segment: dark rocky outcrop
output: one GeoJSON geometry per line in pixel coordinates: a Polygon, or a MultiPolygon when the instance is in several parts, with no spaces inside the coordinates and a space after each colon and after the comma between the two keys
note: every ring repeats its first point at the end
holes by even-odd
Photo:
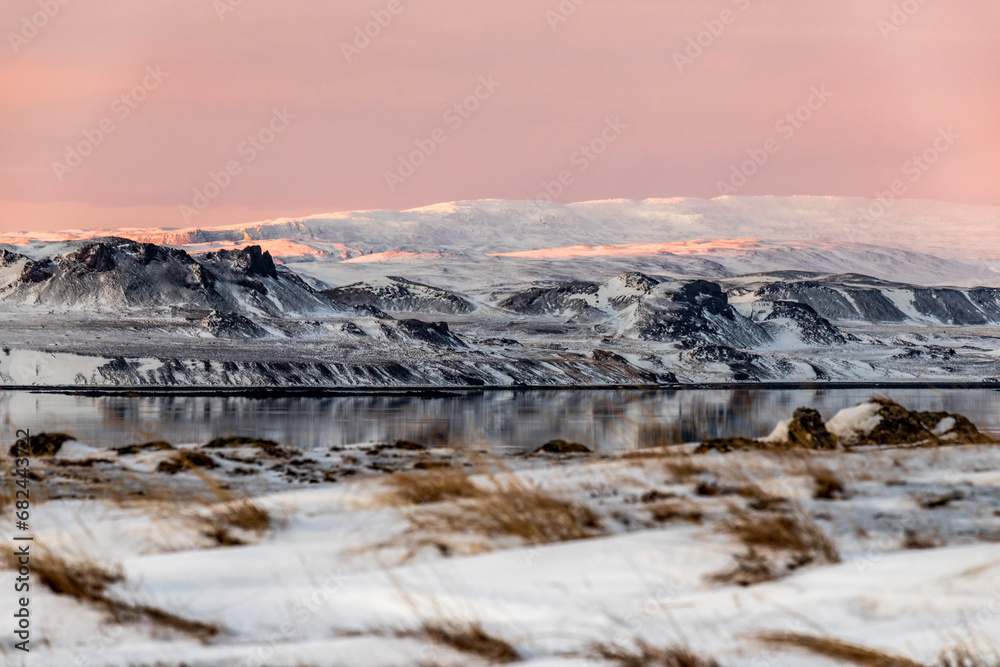
{"type": "Polygon", "coordinates": [[[465,314],[473,312],[476,307],[472,302],[450,291],[394,276],[389,276],[381,281],[361,282],[322,291],[323,294],[336,303],[352,307],[373,307],[385,312],[421,312],[451,314],[465,314]]]}
{"type": "Polygon", "coordinates": [[[811,345],[822,346],[841,345],[847,342],[846,336],[826,319],[821,316],[808,304],[791,301],[776,301],[769,304],[770,311],[761,323],[764,329],[777,338],[782,327],[787,327],[792,334],[803,342],[811,345]]]}
{"type": "Polygon", "coordinates": [[[435,346],[450,348],[462,348],[467,347],[464,341],[452,332],[446,322],[425,322],[414,318],[394,321],[395,328],[410,338],[422,341],[435,346]]]}
{"type": "Polygon", "coordinates": [[[582,296],[596,295],[600,287],[600,283],[584,281],[574,281],[550,287],[532,288],[509,296],[498,303],[498,307],[510,311],[524,315],[547,315],[570,314],[580,315],[592,308],[582,296]]]}
{"type": "Polygon", "coordinates": [[[870,433],[859,435],[853,444],[857,446],[870,445],[889,445],[912,444],[936,445],[949,444],[993,444],[997,442],[992,436],[983,433],[964,415],[934,411],[912,411],[889,399],[877,397],[871,400],[880,405],[877,415],[882,418],[870,433]],[[941,429],[943,420],[953,420],[953,425],[947,429],[941,429]]]}
{"type": "Polygon", "coordinates": [[[895,303],[901,293],[911,303],[914,311],[921,317],[952,325],[980,325],[1000,322],[1000,289],[985,287],[967,289],[928,287],[889,282],[855,274],[844,274],[798,280],[783,280],[769,283],[757,289],[754,294],[762,299],[775,301],[782,300],[794,301],[808,305],[824,318],[835,321],[864,321],[876,323],[892,323],[908,321],[908,316],[895,303]]]}
{"type": "Polygon", "coordinates": [[[55,267],[53,262],[49,259],[38,260],[40,261],[29,260],[26,262],[18,279],[22,283],[28,284],[39,283],[49,280],[55,275],[55,267]]]}
{"type": "Polygon", "coordinates": [[[826,426],[819,412],[811,408],[800,407],[796,409],[788,428],[788,446],[810,449],[823,450],[832,450],[837,448],[837,438],[827,430],[826,426]]]}
{"type": "MultiPolygon", "coordinates": [[[[25,439],[27,443],[27,448],[26,452],[28,457],[45,456],[54,456],[59,452],[65,442],[75,440],[74,436],[63,433],[47,433],[43,432],[31,436],[25,439]]],[[[25,453],[24,449],[19,450],[16,444],[10,447],[9,453],[13,456],[21,456],[25,453]]]]}
{"type": "Polygon", "coordinates": [[[593,453],[591,449],[581,444],[560,439],[556,439],[548,442],[535,450],[535,453],[564,455],[571,454],[589,454],[593,453]]]}
{"type": "Polygon", "coordinates": [[[208,316],[201,320],[200,325],[211,333],[215,338],[238,339],[248,339],[263,338],[268,335],[267,331],[245,316],[236,313],[212,311],[208,316]]]}
{"type": "Polygon", "coordinates": [[[767,344],[771,339],[769,334],[757,324],[740,314],[728,304],[728,298],[717,283],[700,280],[680,284],[673,289],[668,288],[659,290],[645,299],[636,307],[632,323],[627,332],[639,339],[679,343],[681,347],[690,349],[705,345],[722,345],[730,347],[751,348],[767,344]]]}
{"type": "Polygon", "coordinates": [[[94,243],[87,243],[71,253],[64,255],[64,261],[74,270],[81,272],[103,273],[113,270],[117,265],[113,250],[105,243],[98,242],[94,243]]]}

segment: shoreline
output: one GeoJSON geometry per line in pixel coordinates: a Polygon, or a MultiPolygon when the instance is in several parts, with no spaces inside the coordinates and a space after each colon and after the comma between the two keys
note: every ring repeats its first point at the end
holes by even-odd
{"type": "Polygon", "coordinates": [[[481,393],[541,391],[630,391],[655,392],[729,390],[841,390],[864,389],[880,390],[919,389],[985,389],[1000,390],[1000,383],[979,381],[939,381],[930,380],[895,382],[724,382],[712,383],[609,385],[529,385],[453,386],[363,387],[266,386],[260,387],[210,386],[135,386],[13,385],[0,387],[0,392],[21,392],[41,394],[63,394],[98,397],[107,396],[216,396],[220,395],[251,398],[317,398],[343,396],[391,395],[432,398],[481,393]]]}

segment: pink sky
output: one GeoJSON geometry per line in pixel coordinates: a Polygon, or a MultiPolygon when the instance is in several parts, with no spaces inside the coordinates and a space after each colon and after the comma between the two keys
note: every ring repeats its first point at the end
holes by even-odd
{"type": "Polygon", "coordinates": [[[583,0],[570,17],[552,25],[561,0],[379,0],[373,1],[177,0],[8,0],[0,12],[0,100],[0,231],[84,227],[217,225],[332,211],[375,208],[404,209],[442,201],[484,198],[532,199],[564,172],[560,200],[719,195],[718,183],[771,138],[777,149],[738,190],[739,194],[804,194],[872,196],[901,180],[907,197],[1000,206],[1000,90],[996,83],[1000,66],[1000,7],[995,0],[841,0],[821,3],[768,0],[583,0]],[[349,63],[341,48],[379,10],[403,8],[349,63]],[[438,129],[435,151],[408,177],[389,186],[386,175],[438,129]],[[703,35],[704,52],[680,72],[674,56],[727,9],[719,36],[703,35]],[[775,124],[808,101],[813,86],[833,93],[799,128],[775,124]],[[500,83],[467,118],[444,113],[476,91],[482,76],[500,83]],[[195,194],[231,163],[236,174],[195,214],[195,194]],[[592,159],[576,151],[602,134],[615,140],[592,159]],[[896,4],[916,11],[893,33],[885,30],[896,4]],[[262,151],[242,142],[270,125],[278,130],[262,151]],[[67,171],[67,147],[81,145],[88,154],[67,171]],[[909,161],[927,148],[937,160],[924,171],[909,161]],[[949,128],[960,138],[933,147],[940,130],[949,128]],[[140,101],[119,99],[145,82],[140,101]],[[293,119],[273,119],[275,109],[287,109],[293,119]],[[607,118],[625,126],[605,131],[607,118]]]}

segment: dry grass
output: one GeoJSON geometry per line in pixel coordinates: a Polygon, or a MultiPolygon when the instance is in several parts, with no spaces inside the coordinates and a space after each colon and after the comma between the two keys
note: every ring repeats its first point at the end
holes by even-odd
{"type": "Polygon", "coordinates": [[[704,513],[696,502],[687,499],[679,498],[651,504],[647,506],[653,520],[659,523],[674,522],[686,522],[700,524],[704,518],[704,513]]]}
{"type": "Polygon", "coordinates": [[[816,636],[790,632],[776,632],[760,635],[761,640],[772,645],[790,648],[796,648],[837,661],[850,663],[864,667],[927,667],[910,659],[870,648],[853,644],[830,637],[816,636]]]}
{"type": "Polygon", "coordinates": [[[904,536],[902,545],[904,549],[913,550],[918,550],[938,548],[945,545],[945,541],[934,530],[905,529],[904,536]]]}
{"type": "Polygon", "coordinates": [[[424,635],[433,642],[459,652],[479,657],[492,663],[506,664],[518,661],[520,657],[515,648],[505,640],[490,635],[478,624],[455,623],[440,624],[426,623],[422,629],[424,635]]]}
{"type": "Polygon", "coordinates": [[[808,472],[812,476],[814,485],[813,494],[813,499],[831,500],[844,499],[847,495],[846,486],[836,473],[835,471],[828,467],[815,466],[810,468],[808,472]]]}
{"type": "MultiPolygon", "coordinates": [[[[117,570],[110,570],[93,561],[83,560],[72,562],[50,552],[40,551],[36,548],[30,556],[31,571],[41,583],[58,595],[66,596],[81,602],[96,606],[106,611],[119,623],[137,622],[143,620],[204,639],[217,635],[220,629],[213,624],[184,618],[154,607],[126,602],[108,592],[106,588],[123,580],[121,572],[117,570]]],[[[3,560],[8,567],[18,567],[17,559],[12,548],[3,550],[3,560]]]]}
{"type": "Polygon", "coordinates": [[[693,480],[697,476],[705,473],[709,470],[703,465],[694,461],[690,455],[684,454],[674,454],[669,456],[664,460],[663,465],[665,471],[668,475],[668,480],[673,483],[687,483],[693,480]]]}
{"type": "Polygon", "coordinates": [[[617,645],[599,644],[593,647],[594,654],[601,659],[614,662],[623,667],[719,667],[719,663],[713,659],[699,656],[687,648],[677,647],[669,647],[665,648],[655,647],[639,639],[633,648],[628,648],[617,645]]]}
{"type": "Polygon", "coordinates": [[[492,479],[492,488],[483,490],[477,497],[462,499],[449,505],[422,512],[411,512],[408,516],[412,526],[420,531],[435,532],[470,533],[492,537],[516,537],[528,544],[542,544],[586,538],[598,533],[602,527],[600,519],[591,509],[554,496],[539,488],[528,485],[515,477],[511,476],[503,480],[492,479]]]}
{"type": "Polygon", "coordinates": [[[246,543],[233,533],[234,530],[261,535],[273,527],[275,522],[271,514],[249,499],[244,499],[227,503],[210,509],[209,513],[200,517],[207,525],[206,535],[210,537],[221,546],[238,546],[246,543]]]}
{"type": "Polygon", "coordinates": [[[970,647],[962,646],[946,650],[940,657],[936,667],[1000,667],[1000,653],[995,649],[991,650],[992,655],[988,657],[982,653],[970,647]]]}
{"type": "Polygon", "coordinates": [[[819,563],[839,563],[840,559],[838,548],[809,515],[800,507],[790,506],[782,511],[757,514],[738,508],[734,508],[732,517],[724,523],[724,528],[745,545],[748,550],[736,557],[734,567],[729,570],[713,575],[712,579],[721,583],[748,586],[781,578],[804,566],[819,563]]]}
{"type": "MultiPolygon", "coordinates": [[[[30,557],[30,565],[32,574],[38,577],[38,581],[59,595],[64,595],[83,602],[103,602],[106,598],[106,588],[123,580],[123,576],[119,570],[108,570],[93,562],[87,561],[70,562],[56,555],[42,551],[34,550],[30,557]]],[[[8,567],[17,567],[17,561],[12,550],[5,550],[4,555],[8,567]]]]}
{"type": "Polygon", "coordinates": [[[809,515],[799,508],[787,513],[755,514],[737,510],[734,517],[728,522],[727,527],[732,534],[749,547],[758,547],[791,552],[809,557],[810,561],[815,560],[831,563],[836,563],[840,561],[839,553],[835,545],[809,515]]]}
{"type": "Polygon", "coordinates": [[[474,484],[464,469],[456,468],[454,469],[438,469],[417,473],[394,473],[387,478],[386,483],[393,489],[387,500],[392,504],[400,503],[417,504],[435,503],[447,500],[478,497],[482,495],[482,490],[474,484]]]}

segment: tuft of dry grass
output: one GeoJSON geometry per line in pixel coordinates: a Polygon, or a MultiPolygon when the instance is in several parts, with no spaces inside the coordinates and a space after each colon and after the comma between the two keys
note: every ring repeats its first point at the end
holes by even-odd
{"type": "Polygon", "coordinates": [[[623,667],[719,667],[719,663],[715,659],[702,657],[683,647],[669,647],[665,648],[655,647],[639,639],[632,648],[609,644],[598,644],[593,647],[593,653],[601,659],[614,662],[623,667]]]}
{"type": "Polygon", "coordinates": [[[274,520],[268,512],[249,499],[235,501],[210,509],[209,513],[200,517],[207,525],[206,534],[222,546],[239,546],[246,543],[233,533],[234,529],[249,533],[262,534],[274,526],[274,520]]]}
{"type": "Polygon", "coordinates": [[[480,657],[492,663],[506,664],[518,661],[520,657],[516,649],[509,642],[488,634],[479,623],[455,623],[442,624],[430,623],[425,623],[422,629],[424,635],[433,642],[459,652],[480,657]]]}
{"type": "Polygon", "coordinates": [[[165,474],[172,475],[187,471],[193,471],[200,468],[211,469],[217,468],[218,465],[211,456],[196,451],[182,450],[172,452],[170,456],[159,463],[156,469],[157,472],[165,474]]]}
{"type": "Polygon", "coordinates": [[[924,665],[904,657],[891,654],[875,649],[849,643],[835,638],[790,632],[775,632],[759,635],[760,640],[772,645],[791,648],[796,648],[837,661],[846,662],[864,667],[925,667],[924,665]]]}
{"type": "MultiPolygon", "coordinates": [[[[45,551],[35,551],[31,556],[31,570],[41,583],[57,594],[99,607],[108,613],[119,623],[135,622],[143,620],[204,639],[217,635],[220,630],[216,625],[181,617],[161,609],[150,606],[126,602],[106,591],[109,586],[123,581],[123,576],[119,570],[110,570],[93,561],[83,560],[71,562],[56,554],[45,551]]],[[[8,567],[18,567],[17,559],[12,548],[8,547],[2,551],[3,560],[8,567]]]]}
{"type": "Polygon", "coordinates": [[[516,537],[528,544],[542,544],[586,538],[595,534],[603,527],[600,518],[589,508],[554,496],[538,487],[531,486],[512,476],[504,480],[493,479],[491,489],[486,489],[477,497],[464,499],[430,512],[411,513],[408,517],[414,528],[423,531],[438,532],[471,533],[493,537],[516,537]]]}
{"type": "Polygon", "coordinates": [[[663,463],[664,470],[668,475],[669,481],[673,483],[687,483],[693,480],[697,476],[705,473],[708,471],[706,467],[694,461],[690,455],[682,454],[675,454],[666,457],[663,463]]]}
{"type": "Polygon", "coordinates": [[[813,494],[813,499],[824,500],[833,500],[842,499],[847,496],[846,486],[838,476],[831,468],[825,467],[811,467],[808,472],[812,476],[814,485],[813,494]]]}
{"type": "Polygon", "coordinates": [[[482,490],[474,484],[464,469],[456,468],[454,469],[434,469],[417,473],[398,472],[389,476],[385,482],[393,489],[388,500],[400,503],[413,504],[424,504],[462,498],[474,498],[482,495],[482,490]]]}
{"type": "Polygon", "coordinates": [[[697,503],[686,499],[679,498],[653,504],[647,506],[653,520],[659,523],[664,523],[678,521],[700,524],[704,518],[704,513],[699,507],[697,503]]]}
{"type": "Polygon", "coordinates": [[[781,578],[801,567],[816,563],[840,563],[840,555],[836,546],[813,519],[801,507],[789,507],[781,511],[756,514],[735,507],[733,516],[723,524],[725,529],[742,542],[747,548],[746,552],[737,556],[732,569],[713,575],[712,579],[721,583],[748,586],[781,578]]]}
{"type": "Polygon", "coordinates": [[[839,553],[835,545],[810,516],[799,508],[790,512],[774,514],[755,514],[739,510],[726,526],[730,532],[748,547],[758,547],[791,552],[809,557],[809,562],[816,560],[832,563],[840,562],[839,553]]]}
{"type": "Polygon", "coordinates": [[[913,529],[905,529],[902,545],[904,549],[913,550],[933,549],[941,547],[945,545],[945,541],[935,532],[930,530],[924,531],[913,529]]]}
{"type": "MultiPolygon", "coordinates": [[[[47,552],[36,552],[31,555],[30,565],[33,574],[37,576],[39,581],[58,595],[64,595],[83,602],[101,602],[105,600],[107,587],[123,580],[123,574],[118,570],[108,570],[91,561],[70,562],[57,555],[47,552]]],[[[17,566],[13,551],[6,551],[5,556],[8,566],[13,567],[17,566]]]]}
{"type": "Polygon", "coordinates": [[[967,646],[961,646],[947,650],[941,654],[936,667],[1000,667],[1000,654],[995,650],[992,651],[993,655],[988,657],[967,646]]]}

